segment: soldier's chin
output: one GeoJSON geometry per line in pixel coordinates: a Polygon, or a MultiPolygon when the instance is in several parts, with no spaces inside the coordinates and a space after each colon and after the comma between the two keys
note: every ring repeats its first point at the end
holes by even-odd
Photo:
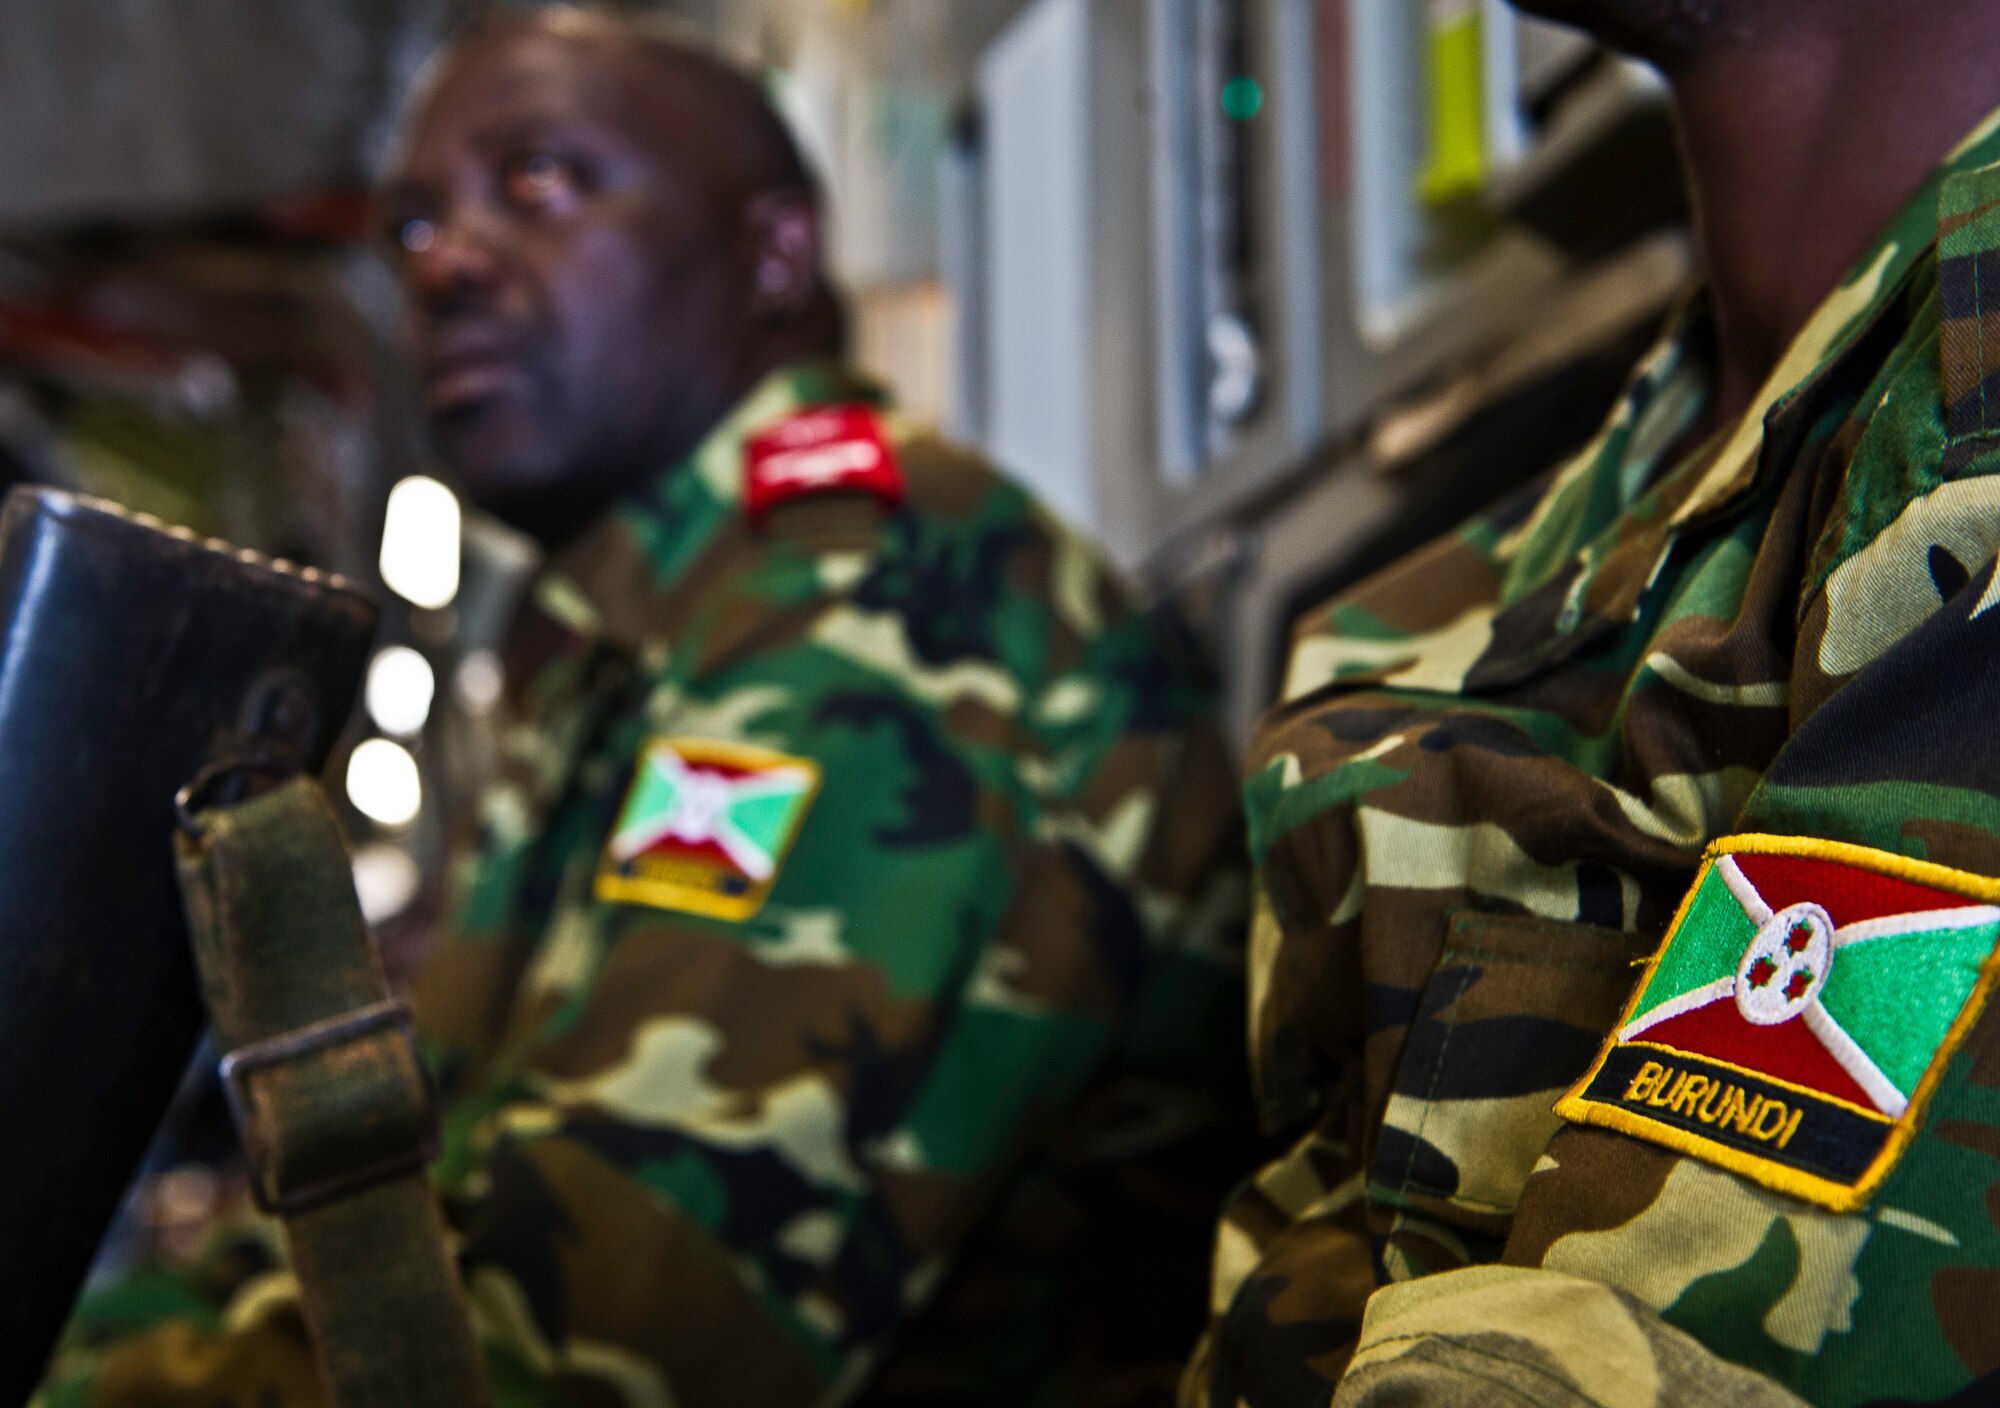
{"type": "Polygon", "coordinates": [[[530,419],[508,400],[499,398],[461,405],[435,413],[430,418],[431,445],[457,489],[472,505],[505,518],[511,506],[544,490],[554,457],[530,419]]]}

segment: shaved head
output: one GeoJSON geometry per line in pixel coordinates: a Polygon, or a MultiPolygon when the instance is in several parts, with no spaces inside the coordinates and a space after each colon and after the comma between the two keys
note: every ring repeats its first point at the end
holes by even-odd
{"type": "Polygon", "coordinates": [[[653,132],[670,155],[722,201],[741,206],[763,193],[781,191],[817,193],[817,185],[793,137],[756,80],[706,47],[691,29],[665,16],[624,14],[570,6],[556,6],[529,12],[506,12],[488,16],[467,27],[450,47],[442,69],[488,46],[528,34],[559,39],[606,66],[607,75],[620,71],[635,79],[650,67],[662,103],[675,111],[671,129],[653,132]],[[689,130],[699,131],[702,141],[691,143],[682,139],[689,130]]]}

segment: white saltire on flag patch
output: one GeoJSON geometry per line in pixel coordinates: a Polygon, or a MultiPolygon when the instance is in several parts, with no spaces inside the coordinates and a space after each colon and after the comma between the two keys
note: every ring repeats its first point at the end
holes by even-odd
{"type": "Polygon", "coordinates": [[[754,915],[768,896],[820,783],[820,768],[813,761],[747,745],[689,738],[653,738],[641,749],[635,775],[602,856],[594,891],[601,898],[737,921],[754,915]]]}
{"type": "Polygon", "coordinates": [[[1714,843],[1622,1020],[1589,1073],[1555,1108],[1566,1119],[1613,1128],[1715,1163],[1782,1192],[1843,1212],[1864,1204],[1913,1137],[1925,1102],[1979,1012],[2000,968],[2000,881],[1864,847],[1798,837],[1745,834],[1714,843]]]}

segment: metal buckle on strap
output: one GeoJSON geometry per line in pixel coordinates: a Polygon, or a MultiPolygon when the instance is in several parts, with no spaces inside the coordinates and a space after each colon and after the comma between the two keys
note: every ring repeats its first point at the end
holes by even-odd
{"type": "Polygon", "coordinates": [[[423,1168],[437,1153],[439,1142],[437,1112],[417,1044],[408,1004],[392,998],[234,1049],[219,1064],[220,1078],[251,1169],[253,1198],[264,1211],[281,1216],[291,1216],[423,1168]],[[263,1136],[263,1115],[251,1098],[250,1081],[257,1073],[382,1033],[393,1030],[403,1037],[424,1089],[424,1131],[413,1145],[322,1177],[297,1188],[275,1189],[269,1143],[263,1136]]]}

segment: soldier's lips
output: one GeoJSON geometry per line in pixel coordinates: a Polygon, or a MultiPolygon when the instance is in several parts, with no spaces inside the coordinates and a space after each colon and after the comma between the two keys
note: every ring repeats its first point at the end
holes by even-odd
{"type": "Polygon", "coordinates": [[[467,409],[494,399],[505,392],[521,376],[521,363],[513,355],[495,352],[481,352],[438,359],[423,380],[423,397],[427,409],[435,414],[446,414],[467,409]]]}

